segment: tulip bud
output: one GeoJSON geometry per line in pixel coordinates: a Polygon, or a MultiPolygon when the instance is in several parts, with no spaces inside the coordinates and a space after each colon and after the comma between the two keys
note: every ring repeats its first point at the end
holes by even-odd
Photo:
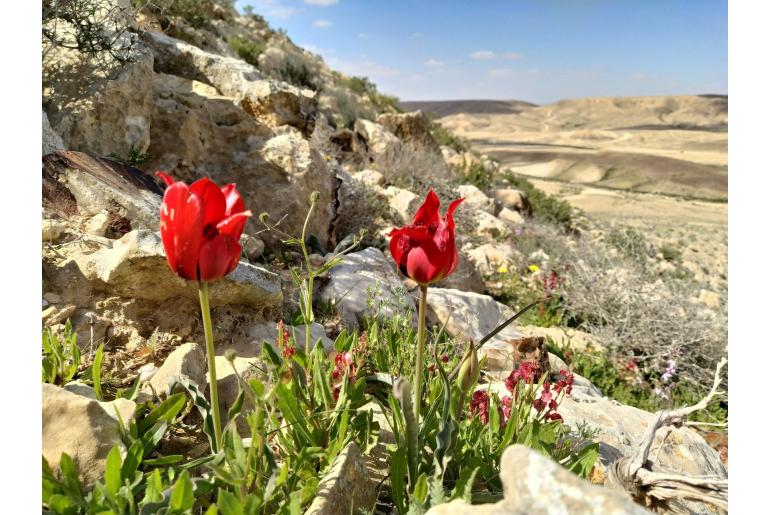
{"type": "Polygon", "coordinates": [[[480,376],[480,368],[477,353],[472,340],[468,345],[466,352],[463,358],[457,380],[461,391],[466,393],[476,385],[480,376]]]}
{"type": "Polygon", "coordinates": [[[225,357],[227,361],[231,363],[234,362],[235,358],[237,357],[237,353],[233,350],[232,349],[228,349],[225,353],[225,357]]]}

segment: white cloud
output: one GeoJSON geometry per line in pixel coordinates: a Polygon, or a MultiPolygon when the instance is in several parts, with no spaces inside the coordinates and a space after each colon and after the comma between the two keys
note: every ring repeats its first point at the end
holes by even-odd
{"type": "Polygon", "coordinates": [[[503,58],[509,60],[518,60],[523,58],[523,55],[515,52],[508,52],[503,54],[503,58]]]}
{"type": "Polygon", "coordinates": [[[429,67],[430,68],[439,68],[444,67],[445,63],[442,61],[435,59],[431,58],[425,62],[425,66],[429,67]]]}
{"type": "Polygon", "coordinates": [[[495,54],[493,51],[485,50],[480,50],[472,53],[470,55],[471,58],[477,60],[491,60],[495,59],[495,54]]]}
{"type": "Polygon", "coordinates": [[[314,26],[318,28],[328,28],[332,26],[332,22],[322,19],[320,19],[313,22],[313,26],[314,26]]]}
{"type": "Polygon", "coordinates": [[[319,47],[313,44],[301,44],[300,46],[309,52],[323,56],[337,53],[336,50],[332,48],[327,48],[319,47]]]}
{"type": "Polygon", "coordinates": [[[510,69],[491,69],[488,71],[488,75],[494,77],[511,77],[517,74],[516,70],[510,69]]]}
{"type": "Polygon", "coordinates": [[[375,62],[365,57],[359,60],[349,60],[336,57],[330,57],[327,61],[328,65],[332,68],[340,71],[348,75],[365,76],[372,78],[376,78],[391,77],[400,75],[399,71],[393,68],[375,62]]]}
{"type": "Polygon", "coordinates": [[[278,19],[286,19],[303,10],[297,8],[282,4],[281,0],[257,0],[257,11],[261,14],[265,14],[266,16],[278,19]]]}
{"type": "Polygon", "coordinates": [[[313,5],[326,7],[338,4],[339,0],[303,0],[304,3],[308,5],[313,5]]]}

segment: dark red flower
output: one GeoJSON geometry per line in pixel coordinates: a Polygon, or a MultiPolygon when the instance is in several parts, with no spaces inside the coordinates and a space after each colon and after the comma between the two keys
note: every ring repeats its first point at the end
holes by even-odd
{"type": "Polygon", "coordinates": [[[487,424],[489,421],[489,397],[486,391],[478,390],[473,393],[470,402],[470,410],[471,416],[478,415],[482,424],[487,424]]]}
{"type": "Polygon", "coordinates": [[[444,278],[451,274],[456,269],[458,256],[455,244],[453,212],[464,199],[455,199],[449,206],[443,218],[439,216],[439,200],[435,192],[431,189],[414,217],[413,224],[400,228],[394,228],[390,233],[390,251],[401,272],[422,285],[426,285],[444,278]]]}
{"type": "Polygon", "coordinates": [[[517,369],[512,371],[511,373],[505,381],[505,385],[509,392],[513,393],[518,382],[521,381],[530,384],[538,381],[540,376],[540,369],[538,363],[525,361],[521,363],[517,369]]]}
{"type": "Polygon", "coordinates": [[[167,185],[161,207],[160,222],[161,236],[169,265],[176,274],[188,280],[213,281],[221,278],[233,271],[238,263],[241,252],[239,240],[251,211],[245,210],[245,205],[234,183],[219,187],[206,177],[188,185],[183,182],[178,182],[163,172],[155,172],[167,185]]]}

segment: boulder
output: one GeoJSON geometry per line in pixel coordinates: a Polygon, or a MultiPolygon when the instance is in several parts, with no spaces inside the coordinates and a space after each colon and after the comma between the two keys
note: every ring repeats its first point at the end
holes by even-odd
{"type": "Polygon", "coordinates": [[[145,40],[155,53],[155,71],[207,84],[217,89],[219,93],[234,100],[240,104],[244,111],[261,122],[274,127],[290,124],[309,136],[313,131],[317,103],[313,92],[282,82],[270,80],[264,80],[258,70],[241,59],[223,56],[205,51],[192,45],[157,32],[145,32],[145,40]]]}
{"type": "Polygon", "coordinates": [[[486,286],[482,278],[467,252],[463,250],[458,250],[458,263],[456,268],[452,274],[439,282],[435,283],[435,287],[480,293],[484,293],[486,286]]]}
{"type": "Polygon", "coordinates": [[[354,126],[355,133],[365,142],[370,161],[380,169],[386,170],[390,168],[396,161],[403,149],[403,144],[401,140],[381,125],[364,119],[357,119],[354,126]]]}
{"type": "Polygon", "coordinates": [[[469,259],[479,273],[484,277],[488,277],[496,273],[509,270],[514,264],[516,260],[517,251],[509,242],[500,242],[498,243],[490,243],[479,246],[475,248],[463,249],[467,254],[469,259]]]}
{"type": "Polygon", "coordinates": [[[366,169],[354,174],[353,173],[352,177],[367,186],[382,186],[385,182],[385,178],[383,174],[375,170],[370,169],[366,169]]]}
{"type": "Polygon", "coordinates": [[[475,215],[476,223],[476,227],[475,231],[476,235],[483,237],[494,239],[505,237],[509,232],[507,225],[502,221],[493,215],[485,211],[476,211],[475,215]]]}
{"type": "Polygon", "coordinates": [[[507,448],[501,459],[501,480],[503,484],[503,500],[493,504],[470,505],[462,500],[458,500],[431,508],[426,515],[462,514],[475,515],[522,515],[587,514],[591,513],[641,515],[651,513],[633,501],[628,495],[621,491],[591,484],[538,452],[522,445],[516,444],[507,448]]]}
{"type": "MultiPolygon", "coordinates": [[[[128,58],[126,62],[121,62],[108,52],[101,52],[95,58],[75,49],[58,46],[50,48],[43,56],[43,104],[53,131],[61,136],[62,148],[93,153],[98,155],[127,157],[133,152],[146,152],[150,142],[150,125],[152,109],[152,92],[153,56],[147,48],[135,39],[135,34],[125,32],[116,38],[115,47],[123,45],[127,49],[124,53],[128,58]]],[[[68,23],[62,20],[54,20],[60,24],[68,23]]]]}
{"type": "Polygon", "coordinates": [[[422,201],[422,199],[412,192],[408,190],[403,189],[393,186],[389,186],[383,191],[389,202],[391,207],[401,218],[403,224],[411,224],[415,213],[422,201]]]}
{"type": "Polygon", "coordinates": [[[523,216],[518,212],[505,207],[500,210],[497,216],[501,220],[515,226],[520,226],[524,224],[525,220],[523,216]]]}
{"type": "Polygon", "coordinates": [[[381,125],[397,137],[404,143],[416,151],[425,151],[437,154],[441,154],[441,149],[431,134],[430,129],[430,123],[427,117],[419,109],[418,111],[406,113],[387,113],[379,115],[376,119],[377,123],[381,125]]]}
{"type": "Polygon", "coordinates": [[[265,248],[265,244],[263,240],[257,237],[243,234],[241,240],[241,245],[244,253],[250,261],[254,261],[264,254],[265,248]]]}
{"type": "MultiPolygon", "coordinates": [[[[152,126],[153,142],[149,151],[153,157],[148,166],[166,171],[179,180],[191,182],[207,175],[218,184],[236,183],[249,208],[256,214],[267,211],[273,224],[281,220],[281,230],[294,235],[300,235],[309,206],[309,197],[312,191],[320,191],[319,201],[308,229],[325,245],[328,240],[329,224],[333,217],[336,181],[324,158],[296,129],[285,130],[278,134],[265,124],[257,121],[229,99],[215,94],[202,84],[172,76],[158,74],[155,81],[156,105],[152,126]]],[[[255,217],[247,224],[247,233],[264,228],[255,217]]],[[[273,234],[265,233],[265,241],[277,239],[273,234]]]]}
{"type": "Polygon", "coordinates": [[[120,403],[103,403],[50,384],[44,383],[42,387],[42,454],[54,472],[58,474],[61,455],[64,451],[72,458],[84,483],[90,485],[103,477],[107,456],[113,446],[117,445],[125,451],[114,411],[116,406],[122,415],[132,415],[126,406],[133,403],[122,398],[120,403]]]}
{"type": "Polygon", "coordinates": [[[532,209],[526,194],[519,190],[510,188],[508,189],[496,189],[490,191],[490,196],[500,202],[502,206],[511,210],[530,216],[532,213],[532,209]]]}
{"type": "Polygon", "coordinates": [[[153,375],[149,382],[156,394],[169,395],[169,385],[178,378],[188,379],[201,387],[207,383],[207,364],[205,351],[202,346],[194,342],[187,342],[178,347],[167,356],[164,362],[153,375]]]}
{"type": "Polygon", "coordinates": [[[42,156],[59,150],[64,150],[65,148],[63,141],[60,135],[53,130],[50,124],[46,113],[43,110],[42,115],[42,156]]]}
{"type": "Polygon", "coordinates": [[[159,225],[159,213],[162,195],[162,190],[151,176],[140,170],[108,159],[93,156],[82,152],[58,151],[43,157],[43,202],[44,208],[69,215],[77,213],[94,216],[106,210],[109,214],[111,226],[118,234],[133,229],[157,229],[159,225]]]}
{"type": "Polygon", "coordinates": [[[306,511],[305,515],[345,515],[362,511],[367,512],[373,509],[377,499],[377,481],[373,480],[367,467],[367,463],[355,442],[350,442],[335,459],[330,468],[318,485],[315,498],[306,511]]]}
{"type": "Polygon", "coordinates": [[[44,219],[42,222],[42,241],[54,242],[58,241],[65,232],[67,227],[64,221],[52,219],[44,219]]]}
{"type": "MultiPolygon", "coordinates": [[[[450,289],[429,288],[426,315],[429,323],[441,326],[446,321],[446,330],[449,335],[457,338],[462,342],[471,340],[477,343],[500,324],[515,314],[511,309],[486,295],[450,289]]],[[[494,377],[501,378],[507,377],[514,365],[509,340],[521,338],[520,334],[511,324],[483,345],[479,352],[479,359],[486,357],[485,371],[494,377]]]]}
{"type": "MultiPolygon", "coordinates": [[[[113,248],[103,248],[91,254],[78,256],[77,264],[85,278],[92,282],[95,288],[125,297],[159,301],[181,296],[194,300],[199,298],[195,282],[182,279],[171,271],[166,260],[159,233],[142,230],[130,232],[115,242],[113,248]]],[[[210,303],[212,307],[227,305],[244,305],[258,309],[279,307],[283,299],[278,275],[262,268],[241,261],[235,270],[226,277],[210,284],[210,303]]]]}
{"type": "Polygon", "coordinates": [[[395,272],[393,263],[385,257],[379,249],[371,247],[358,252],[351,253],[343,257],[341,263],[329,271],[329,283],[320,290],[320,296],[324,301],[331,302],[337,309],[346,328],[361,328],[365,316],[377,314],[383,317],[391,317],[404,308],[415,311],[412,299],[406,295],[404,289],[395,272]],[[371,293],[373,297],[375,313],[370,312],[368,298],[371,293]]]}
{"type": "Polygon", "coordinates": [[[475,186],[471,184],[463,184],[456,188],[460,197],[465,198],[463,205],[464,209],[479,210],[484,211],[492,215],[495,215],[496,209],[494,200],[489,198],[485,193],[475,186]]]}

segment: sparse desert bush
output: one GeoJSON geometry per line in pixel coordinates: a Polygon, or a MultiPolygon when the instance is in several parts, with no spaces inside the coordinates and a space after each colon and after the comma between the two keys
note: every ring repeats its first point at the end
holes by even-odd
{"type": "Polygon", "coordinates": [[[133,5],[138,8],[145,8],[152,12],[162,16],[174,16],[182,18],[186,23],[195,28],[199,28],[204,27],[211,22],[215,3],[232,5],[232,2],[227,0],[192,0],[132,0],[133,5]]]}
{"type": "Polygon", "coordinates": [[[681,250],[669,244],[665,244],[659,247],[659,251],[665,260],[671,262],[678,262],[681,260],[682,254],[681,250]]]}
{"type": "Polygon", "coordinates": [[[259,55],[264,51],[266,47],[264,43],[256,41],[240,36],[233,36],[228,42],[231,49],[242,59],[253,66],[257,67],[259,55]]]}
{"type": "MultiPolygon", "coordinates": [[[[704,394],[712,384],[714,367],[725,351],[726,337],[726,312],[705,310],[699,305],[688,300],[696,296],[701,286],[671,277],[660,278],[644,264],[626,257],[612,256],[607,245],[587,238],[580,238],[552,224],[532,222],[513,240],[525,258],[540,249],[548,256],[548,268],[559,275],[558,291],[563,300],[563,324],[589,332],[610,349],[613,354],[642,362],[651,369],[664,371],[670,359],[677,363],[679,381],[692,385],[693,392],[704,394]]],[[[511,298],[523,297],[527,284],[509,293],[511,298]]],[[[519,263],[519,273],[530,263],[519,263]]]]}
{"type": "Polygon", "coordinates": [[[457,136],[453,133],[445,128],[439,123],[431,120],[430,127],[430,132],[436,142],[442,146],[447,146],[460,153],[470,150],[470,144],[465,140],[457,136]]]}
{"type": "Polygon", "coordinates": [[[337,108],[330,111],[329,116],[337,128],[344,128],[353,129],[356,119],[360,118],[371,120],[375,117],[375,112],[370,105],[362,104],[357,96],[352,94],[344,88],[336,87],[332,89],[324,92],[331,97],[333,105],[337,108]]]}
{"type": "Polygon", "coordinates": [[[571,227],[573,220],[573,216],[572,209],[569,203],[546,194],[541,190],[533,186],[529,181],[522,177],[509,172],[503,178],[504,183],[520,190],[526,194],[532,207],[533,215],[537,218],[567,228],[571,227]]]}
{"type": "Polygon", "coordinates": [[[471,184],[482,190],[486,190],[491,186],[493,179],[493,173],[484,168],[481,162],[475,162],[461,171],[462,179],[463,184],[471,184]]]}
{"type": "Polygon", "coordinates": [[[293,85],[314,90],[318,90],[319,86],[316,79],[314,71],[304,58],[293,53],[287,52],[281,62],[276,68],[269,70],[270,75],[278,79],[293,85]]]}
{"type": "Polygon", "coordinates": [[[641,232],[635,229],[628,227],[613,227],[608,233],[605,240],[607,244],[619,250],[625,256],[635,261],[643,263],[646,262],[647,257],[654,255],[654,249],[641,232]]]}

